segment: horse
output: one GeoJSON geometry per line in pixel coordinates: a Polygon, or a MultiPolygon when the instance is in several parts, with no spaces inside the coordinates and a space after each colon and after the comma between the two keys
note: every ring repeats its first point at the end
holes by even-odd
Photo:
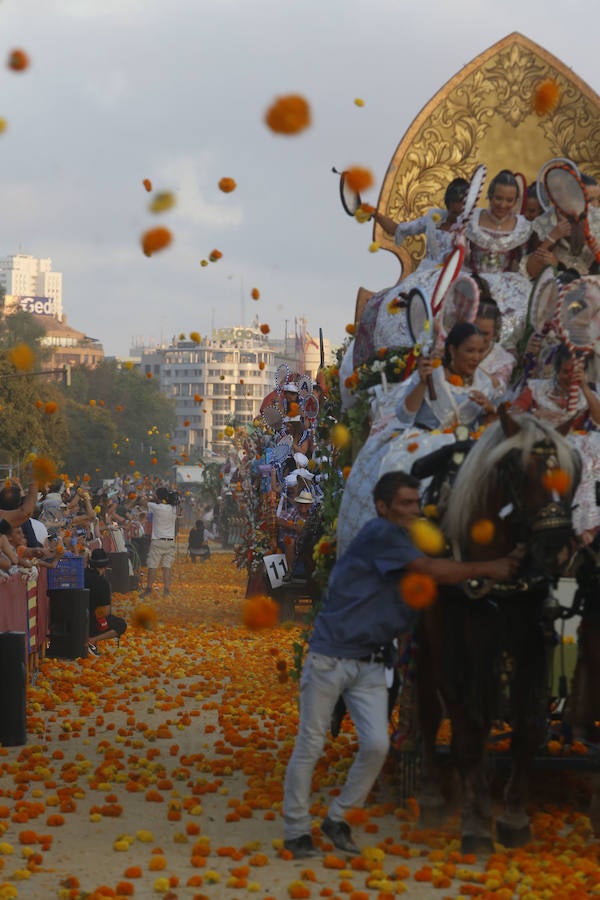
{"type": "Polygon", "coordinates": [[[501,407],[499,420],[487,429],[465,459],[452,488],[442,525],[456,558],[471,561],[497,558],[519,550],[524,555],[518,577],[510,584],[467,582],[457,588],[444,588],[437,603],[423,615],[418,636],[417,693],[423,747],[419,800],[424,822],[444,810],[445,802],[441,792],[435,741],[444,706],[452,725],[452,755],[461,777],[463,792],[462,821],[462,850],[466,853],[492,851],[492,808],[485,773],[485,748],[502,689],[501,662],[505,653],[512,659],[512,682],[510,686],[512,766],[504,797],[504,809],[496,824],[498,840],[506,846],[520,846],[532,838],[526,804],[530,763],[543,737],[547,643],[542,625],[548,589],[568,557],[571,538],[571,500],[580,475],[580,458],[560,433],[527,414],[513,418],[501,407]],[[548,489],[547,473],[563,469],[569,488],[561,495],[548,489]],[[472,526],[483,519],[492,536],[483,544],[472,526]]]}

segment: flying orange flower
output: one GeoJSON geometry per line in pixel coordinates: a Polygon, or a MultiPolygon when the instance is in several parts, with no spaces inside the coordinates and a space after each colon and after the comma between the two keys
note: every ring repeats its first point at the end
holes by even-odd
{"type": "Polygon", "coordinates": [[[45,413],[48,415],[52,415],[56,412],[58,408],[58,404],[54,401],[50,401],[45,404],[45,413]]]}
{"type": "Polygon", "coordinates": [[[230,177],[222,177],[218,183],[218,187],[222,192],[227,193],[233,192],[236,189],[237,185],[234,179],[230,177]]]}
{"type": "Polygon", "coordinates": [[[17,48],[10,52],[7,65],[12,71],[23,71],[27,69],[29,65],[29,58],[27,54],[24,50],[17,48]]]}
{"type": "Polygon", "coordinates": [[[149,257],[155,253],[168,247],[172,241],[172,234],[169,229],[162,227],[158,227],[149,230],[144,233],[141,239],[142,248],[145,255],[149,257]]]}
{"type": "Polygon", "coordinates": [[[270,331],[270,327],[269,325],[265,323],[260,325],[260,329],[261,333],[265,335],[269,333],[270,331]]]}
{"type": "Polygon", "coordinates": [[[356,326],[354,323],[350,323],[345,326],[345,332],[351,335],[354,335],[356,331],[356,326]]]}
{"type": "Polygon", "coordinates": [[[222,258],[223,255],[222,252],[217,249],[213,249],[209,255],[209,259],[211,262],[215,262],[222,258]]]}
{"type": "Polygon", "coordinates": [[[266,365],[267,364],[263,361],[261,361],[258,363],[258,367],[260,371],[263,371],[265,369],[266,365]]]}
{"type": "Polygon", "coordinates": [[[471,538],[475,543],[482,545],[489,544],[493,540],[495,533],[495,525],[490,519],[480,519],[471,526],[470,532],[471,538]]]}
{"type": "Polygon", "coordinates": [[[96,400],[94,399],[90,399],[89,402],[90,407],[95,407],[96,405],[96,400]]]}
{"type": "Polygon", "coordinates": [[[287,135],[298,134],[311,124],[311,113],[309,103],[300,95],[286,95],[276,99],[266,112],[265,117],[265,123],[274,133],[287,135]]]}
{"type": "Polygon", "coordinates": [[[43,405],[44,405],[42,401],[38,399],[38,400],[35,401],[35,405],[37,409],[41,409],[43,405]]]}
{"type": "Polygon", "coordinates": [[[24,372],[32,370],[35,362],[35,354],[28,344],[22,342],[17,344],[10,350],[9,355],[10,361],[17,370],[17,371],[24,372]]]}
{"type": "Polygon", "coordinates": [[[152,183],[150,179],[146,178],[142,181],[142,183],[144,187],[147,192],[151,192],[152,190],[152,183]]]}
{"type": "Polygon", "coordinates": [[[257,288],[253,288],[251,292],[251,296],[253,300],[258,300],[260,297],[260,293],[258,289],[257,288]]]}
{"type": "Polygon", "coordinates": [[[159,213],[167,211],[176,205],[176,198],[173,192],[167,191],[163,191],[156,194],[149,206],[149,211],[155,213],[159,213]]]}
{"type": "Polygon", "coordinates": [[[564,469],[556,468],[545,472],[542,478],[542,482],[547,491],[555,492],[562,496],[568,493],[571,485],[571,479],[568,473],[564,469]]]}
{"type": "Polygon", "coordinates": [[[147,379],[152,379],[153,376],[151,372],[147,372],[146,375],[147,379]]]}
{"type": "Polygon", "coordinates": [[[242,607],[242,620],[244,625],[250,629],[256,629],[272,627],[277,623],[279,616],[279,605],[271,597],[260,595],[245,600],[242,607]]]}
{"type": "Polygon", "coordinates": [[[132,623],[134,628],[139,628],[147,630],[153,630],[157,621],[157,615],[153,608],[146,605],[139,605],[134,611],[132,617],[132,623]]]}
{"type": "Polygon", "coordinates": [[[190,420],[186,419],[183,423],[185,427],[188,427],[190,424],[190,420]]]}
{"type": "Polygon", "coordinates": [[[345,184],[353,191],[360,193],[372,187],[374,183],[374,179],[371,171],[363,167],[354,166],[345,171],[345,184]]]}
{"type": "Polygon", "coordinates": [[[190,340],[197,344],[200,344],[202,340],[200,334],[196,331],[194,331],[190,333],[190,340]]]}
{"type": "Polygon", "coordinates": [[[197,394],[195,394],[193,400],[197,403],[201,403],[203,402],[203,398],[201,395],[197,394]]]}
{"type": "Polygon", "coordinates": [[[45,457],[36,457],[31,463],[32,478],[37,481],[38,485],[42,486],[55,480],[57,476],[55,465],[51,460],[45,457]]]}
{"type": "Polygon", "coordinates": [[[404,602],[410,607],[414,609],[422,609],[431,606],[434,602],[437,596],[437,587],[435,581],[429,576],[421,573],[411,572],[402,578],[399,585],[399,589],[404,602]]]}
{"type": "Polygon", "coordinates": [[[534,90],[532,98],[532,105],[534,110],[538,116],[546,115],[552,112],[557,106],[560,100],[561,92],[558,84],[551,78],[539,83],[534,90]]]}

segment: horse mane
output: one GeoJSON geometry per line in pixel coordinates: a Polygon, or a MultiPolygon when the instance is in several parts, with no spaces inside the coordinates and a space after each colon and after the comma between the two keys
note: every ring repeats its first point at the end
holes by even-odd
{"type": "Polygon", "coordinates": [[[443,524],[443,529],[450,540],[464,547],[468,542],[470,529],[474,521],[493,514],[490,508],[490,500],[505,484],[506,474],[502,472],[500,464],[511,451],[518,450],[521,454],[521,462],[524,468],[535,444],[546,439],[552,442],[555,448],[558,466],[569,474],[573,487],[578,483],[581,466],[579,456],[566,439],[550,426],[528,413],[513,416],[519,427],[518,433],[506,438],[501,422],[497,421],[486,429],[464,461],[451,491],[443,524]]]}

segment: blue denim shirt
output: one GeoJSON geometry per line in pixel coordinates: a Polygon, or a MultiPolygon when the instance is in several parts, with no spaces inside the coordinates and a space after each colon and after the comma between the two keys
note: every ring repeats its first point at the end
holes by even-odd
{"type": "Polygon", "coordinates": [[[415,613],[406,606],[399,593],[398,586],[402,571],[409,563],[424,555],[413,544],[406,530],[391,523],[386,519],[378,517],[366,523],[336,563],[331,574],[322,609],[316,617],[309,645],[311,650],[324,655],[350,659],[361,658],[392,642],[397,633],[413,627],[415,613]]]}

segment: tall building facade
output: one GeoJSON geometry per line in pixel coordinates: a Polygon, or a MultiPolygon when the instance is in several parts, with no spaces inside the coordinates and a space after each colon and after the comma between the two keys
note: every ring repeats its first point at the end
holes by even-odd
{"type": "Polygon", "coordinates": [[[53,271],[51,258],[40,259],[24,254],[16,254],[0,258],[0,283],[5,293],[5,311],[10,313],[20,307],[31,313],[54,316],[60,321],[63,315],[62,294],[62,273],[53,271]]]}
{"type": "Polygon", "coordinates": [[[250,424],[259,412],[262,401],[273,388],[276,367],[275,353],[258,328],[235,327],[215,331],[212,337],[198,343],[188,340],[173,341],[169,346],[141,350],[140,370],[159,380],[161,391],[175,401],[177,426],[173,442],[179,452],[185,452],[192,458],[224,453],[232,445],[223,430],[231,422],[240,425],[250,424]]]}

